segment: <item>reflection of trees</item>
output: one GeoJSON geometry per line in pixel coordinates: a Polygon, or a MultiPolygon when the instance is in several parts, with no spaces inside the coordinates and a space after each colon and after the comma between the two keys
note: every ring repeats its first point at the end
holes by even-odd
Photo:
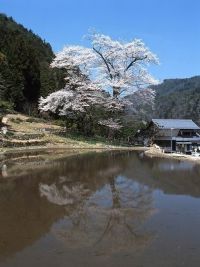
{"type": "Polygon", "coordinates": [[[84,197],[88,191],[89,190],[84,190],[83,186],[80,184],[73,186],[70,189],[68,186],[64,185],[60,188],[55,185],[57,184],[48,185],[44,184],[40,184],[39,187],[41,197],[42,196],[46,196],[49,202],[59,205],[66,205],[76,203],[80,203],[82,199],[82,197],[84,197]]]}
{"type": "MultiPolygon", "coordinates": [[[[106,253],[115,252],[121,250],[144,248],[151,239],[151,234],[147,233],[142,230],[142,225],[145,221],[153,212],[152,201],[152,192],[147,187],[139,185],[132,180],[119,175],[123,168],[123,164],[118,161],[112,161],[102,170],[97,170],[97,176],[104,179],[104,184],[99,190],[91,191],[90,184],[78,183],[72,183],[67,185],[65,181],[50,185],[44,184],[40,184],[40,190],[41,196],[44,196],[52,203],[65,206],[66,211],[66,215],[61,227],[54,227],[53,231],[59,239],[63,240],[66,245],[71,248],[89,247],[93,247],[102,253],[106,253]]],[[[92,176],[89,183],[94,181],[92,176]]]]}
{"type": "Polygon", "coordinates": [[[130,246],[131,248],[144,247],[150,239],[151,235],[144,232],[140,226],[152,212],[152,205],[151,192],[144,186],[139,187],[131,178],[127,179],[120,176],[126,169],[132,159],[132,154],[129,158],[128,153],[113,152],[100,154],[96,153],[57,160],[53,161],[49,167],[23,172],[21,176],[19,175],[0,180],[0,259],[4,256],[9,256],[21,251],[52,231],[70,247],[94,246],[102,251],[116,251],[120,249],[124,249],[130,246]],[[134,234],[129,234],[131,229],[134,234]]]}
{"type": "Polygon", "coordinates": [[[145,220],[151,215],[153,211],[152,204],[152,196],[151,191],[143,186],[136,185],[131,181],[125,178],[119,182],[114,177],[110,177],[109,180],[112,201],[112,205],[110,208],[103,211],[105,218],[105,222],[102,233],[96,243],[97,248],[105,253],[110,251],[115,252],[120,250],[129,249],[136,249],[143,248],[147,245],[151,238],[150,234],[139,230],[140,227],[145,220]]]}
{"type": "Polygon", "coordinates": [[[200,165],[197,165],[164,159],[140,159],[136,153],[126,152],[111,152],[99,154],[95,153],[52,161],[49,167],[24,173],[15,180],[15,176],[0,179],[0,259],[4,256],[9,256],[21,251],[49,233],[53,233],[70,248],[94,248],[95,252],[102,254],[116,252],[120,250],[135,250],[143,248],[148,245],[152,237],[151,233],[144,230],[146,220],[152,215],[153,209],[152,189],[158,188],[167,193],[182,194],[200,197],[200,165]],[[173,171],[171,167],[173,163],[173,171]]]}

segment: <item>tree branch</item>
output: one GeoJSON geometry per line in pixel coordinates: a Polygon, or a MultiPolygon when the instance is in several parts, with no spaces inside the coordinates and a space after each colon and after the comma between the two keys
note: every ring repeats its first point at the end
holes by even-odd
{"type": "Polygon", "coordinates": [[[137,61],[146,59],[148,57],[146,56],[142,57],[141,58],[139,57],[134,58],[127,67],[126,66],[125,72],[137,61]]]}
{"type": "Polygon", "coordinates": [[[93,49],[102,59],[106,66],[109,73],[110,78],[113,79],[113,77],[111,73],[110,67],[109,67],[108,63],[102,54],[96,49],[95,48],[94,46],[93,49]]]}

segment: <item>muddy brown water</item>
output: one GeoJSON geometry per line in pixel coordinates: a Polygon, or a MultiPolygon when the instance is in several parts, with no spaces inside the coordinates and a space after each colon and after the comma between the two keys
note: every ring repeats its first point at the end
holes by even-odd
{"type": "MultiPolygon", "coordinates": [[[[27,168],[27,160],[20,162],[20,166],[15,166],[16,162],[11,164],[7,161],[1,164],[0,189],[0,267],[31,267],[50,266],[84,267],[97,266],[110,267],[114,266],[159,267],[177,267],[181,266],[194,267],[200,267],[200,166],[192,162],[167,159],[155,159],[146,158],[142,152],[113,151],[101,153],[89,153],[56,159],[47,164],[27,168]]],[[[32,162],[34,157],[27,157],[32,162]]]]}

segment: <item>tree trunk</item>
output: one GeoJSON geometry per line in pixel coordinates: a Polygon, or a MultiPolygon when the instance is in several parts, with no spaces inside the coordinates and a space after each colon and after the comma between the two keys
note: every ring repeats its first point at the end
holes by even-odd
{"type": "Polygon", "coordinates": [[[113,85],[113,96],[114,98],[118,98],[120,94],[120,87],[114,87],[113,85]]]}
{"type": "Polygon", "coordinates": [[[119,209],[121,207],[119,193],[117,190],[115,183],[115,179],[112,175],[110,178],[109,176],[109,184],[111,189],[112,197],[112,201],[113,203],[112,208],[117,209],[119,209]]]}

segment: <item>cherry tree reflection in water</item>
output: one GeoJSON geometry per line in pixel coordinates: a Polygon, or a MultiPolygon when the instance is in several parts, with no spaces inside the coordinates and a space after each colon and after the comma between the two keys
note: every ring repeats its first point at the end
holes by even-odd
{"type": "Polygon", "coordinates": [[[101,172],[101,176],[106,177],[106,183],[97,190],[93,192],[86,184],[77,182],[72,183],[67,181],[67,178],[61,176],[58,182],[50,185],[44,184],[39,185],[40,194],[53,204],[65,206],[66,212],[65,217],[52,227],[52,231],[58,239],[63,241],[66,247],[71,248],[90,248],[101,254],[107,255],[121,251],[130,251],[143,249],[152,241],[153,234],[146,231],[142,228],[144,223],[154,212],[152,190],[145,186],[134,182],[134,180],[118,175],[120,170],[116,166],[101,172]]]}

